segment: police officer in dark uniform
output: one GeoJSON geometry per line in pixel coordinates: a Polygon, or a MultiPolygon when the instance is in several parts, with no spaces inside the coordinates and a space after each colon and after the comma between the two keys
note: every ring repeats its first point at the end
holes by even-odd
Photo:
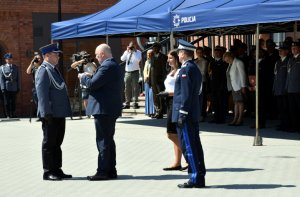
{"type": "Polygon", "coordinates": [[[288,47],[283,45],[279,47],[279,53],[280,59],[276,62],[274,70],[274,78],[273,89],[273,93],[276,99],[277,106],[280,122],[280,123],[277,128],[277,130],[281,130],[288,131],[290,126],[289,122],[288,109],[288,98],[285,85],[286,85],[287,72],[287,68],[289,60],[289,55],[288,57],[289,52],[289,48],[288,47]]]}
{"type": "Polygon", "coordinates": [[[68,175],[63,172],[61,168],[62,166],[62,154],[61,145],[63,141],[65,132],[65,117],[71,116],[71,109],[66,86],[64,80],[56,66],[58,64],[60,51],[57,44],[50,44],[39,48],[43,55],[44,60],[43,62],[37,71],[35,78],[35,83],[38,100],[38,108],[37,113],[38,117],[42,119],[43,138],[42,147],[42,151],[43,167],[44,171],[43,178],[45,180],[57,181],[66,178],[72,178],[72,175],[68,175]]]}
{"type": "Polygon", "coordinates": [[[291,121],[291,125],[292,127],[290,131],[293,132],[300,132],[300,85],[299,87],[300,81],[300,43],[295,41],[292,45],[291,52],[292,50],[292,56],[289,61],[288,66],[288,70],[286,86],[288,95],[289,109],[289,113],[291,121]]]}
{"type": "Polygon", "coordinates": [[[203,151],[199,135],[199,128],[200,106],[198,94],[200,89],[202,79],[201,74],[197,66],[192,60],[193,55],[196,47],[189,43],[183,40],[179,40],[178,52],[179,60],[182,64],[181,70],[180,70],[175,82],[175,87],[173,101],[173,106],[172,121],[177,123],[177,132],[179,136],[181,144],[181,148],[184,156],[189,165],[188,171],[190,176],[189,181],[183,184],[178,185],[179,188],[201,188],[205,187],[205,180],[206,168],[205,168],[203,151]]]}
{"type": "Polygon", "coordinates": [[[11,53],[8,53],[4,55],[4,56],[6,63],[7,64],[2,65],[0,71],[1,89],[3,96],[4,103],[5,109],[5,117],[7,117],[11,118],[15,117],[16,104],[16,96],[20,89],[20,79],[19,75],[18,68],[14,63],[13,65],[13,57],[11,53]]]}

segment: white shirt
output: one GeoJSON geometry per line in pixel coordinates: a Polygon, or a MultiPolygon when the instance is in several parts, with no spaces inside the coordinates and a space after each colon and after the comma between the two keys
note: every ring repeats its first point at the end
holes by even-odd
{"type": "Polygon", "coordinates": [[[180,69],[177,69],[176,74],[175,72],[173,76],[171,76],[172,72],[169,73],[166,78],[164,82],[165,87],[165,91],[168,92],[169,92],[173,93],[175,88],[175,81],[180,69]]]}
{"type": "Polygon", "coordinates": [[[132,56],[131,53],[127,50],[126,50],[121,57],[121,61],[126,61],[125,71],[127,72],[131,72],[134,71],[139,70],[140,66],[139,68],[139,62],[140,62],[142,58],[141,51],[137,50],[132,52],[132,56]]]}

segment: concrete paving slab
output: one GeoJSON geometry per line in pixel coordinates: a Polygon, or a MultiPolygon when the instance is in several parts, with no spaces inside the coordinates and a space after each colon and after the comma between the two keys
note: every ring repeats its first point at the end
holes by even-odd
{"type": "Polygon", "coordinates": [[[173,152],[172,143],[167,139],[165,126],[166,119],[158,120],[149,118],[145,116],[126,116],[119,119],[116,126],[117,167],[119,178],[115,180],[96,182],[88,182],[85,176],[95,174],[97,165],[97,151],[95,141],[95,132],[93,119],[67,120],[66,133],[63,145],[63,170],[67,173],[71,173],[75,178],[58,182],[42,181],[41,145],[42,139],[41,123],[33,120],[31,125],[27,118],[19,121],[0,122],[0,197],[23,196],[106,196],[128,196],[132,197],[147,196],[170,196],[175,197],[179,196],[240,197],[256,196],[261,197],[275,197],[279,196],[296,197],[300,191],[300,134],[294,134],[275,131],[272,127],[262,130],[263,146],[252,146],[255,131],[247,126],[235,127],[205,123],[201,123],[201,138],[204,150],[207,169],[206,182],[208,187],[204,189],[178,189],[177,184],[185,182],[188,177],[186,172],[166,172],[161,169],[169,165],[173,160],[173,152]]]}

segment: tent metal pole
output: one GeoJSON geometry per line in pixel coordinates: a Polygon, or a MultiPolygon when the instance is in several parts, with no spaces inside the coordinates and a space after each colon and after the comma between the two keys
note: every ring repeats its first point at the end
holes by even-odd
{"type": "Polygon", "coordinates": [[[259,124],[259,102],[259,90],[258,92],[259,86],[259,61],[258,63],[259,57],[259,24],[257,24],[256,35],[256,99],[255,97],[256,103],[255,101],[256,105],[256,123],[255,121],[256,127],[256,134],[254,140],[253,146],[262,146],[262,139],[260,135],[259,124]]]}
{"type": "Polygon", "coordinates": [[[173,50],[174,48],[174,36],[173,31],[171,31],[170,36],[170,49],[173,50]]]}
{"type": "Polygon", "coordinates": [[[106,35],[106,44],[109,44],[109,37],[110,36],[106,35]]]}

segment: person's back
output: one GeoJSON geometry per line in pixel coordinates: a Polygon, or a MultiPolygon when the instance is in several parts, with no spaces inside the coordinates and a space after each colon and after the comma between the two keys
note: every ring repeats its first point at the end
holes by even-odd
{"type": "Polygon", "coordinates": [[[121,115],[122,103],[123,74],[122,68],[119,66],[113,58],[109,58],[102,63],[100,67],[98,67],[95,73],[92,78],[94,78],[95,83],[92,83],[88,86],[90,89],[89,103],[87,107],[87,115],[106,114],[117,115],[117,116],[121,115]],[[99,81],[95,80],[98,78],[103,77],[103,79],[99,81]],[[106,76],[104,78],[104,72],[106,76]]]}

